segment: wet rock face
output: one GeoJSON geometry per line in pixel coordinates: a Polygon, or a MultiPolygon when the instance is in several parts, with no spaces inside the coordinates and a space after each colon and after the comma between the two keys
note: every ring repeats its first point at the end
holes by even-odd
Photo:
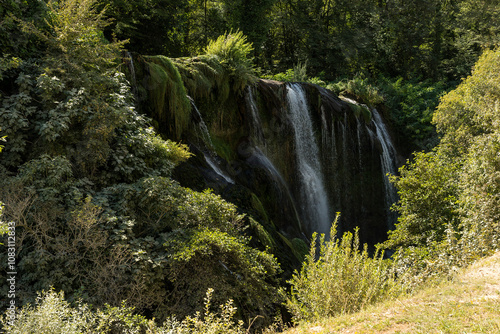
{"type": "Polygon", "coordinates": [[[297,237],[308,238],[315,231],[327,233],[336,213],[341,212],[338,231],[343,232],[359,226],[362,241],[374,244],[385,239],[387,230],[394,224],[396,217],[387,209],[395,199],[394,190],[385,180],[387,172],[395,173],[397,152],[390,140],[389,132],[377,112],[348,100],[344,101],[327,90],[311,84],[286,84],[281,82],[261,80],[253,87],[246,88],[244,96],[234,98],[234,110],[224,111],[234,114],[215,117],[206,117],[204,125],[211,138],[209,144],[206,139],[207,133],[200,136],[199,125],[207,115],[217,114],[217,107],[202,102],[199,112],[193,118],[189,133],[184,136],[197,155],[183,167],[190,172],[182,174],[181,182],[190,187],[192,182],[211,187],[231,201],[263,219],[290,238],[297,237]],[[255,203],[247,203],[249,194],[253,194],[262,207],[256,210],[255,203]],[[212,167],[209,160],[200,156],[209,154],[212,158],[212,167]]]}

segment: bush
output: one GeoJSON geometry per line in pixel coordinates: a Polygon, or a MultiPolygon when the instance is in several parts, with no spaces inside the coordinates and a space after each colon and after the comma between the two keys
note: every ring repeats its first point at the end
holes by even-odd
{"type": "Polygon", "coordinates": [[[362,251],[359,250],[359,239],[358,228],[354,233],[346,232],[340,240],[336,238],[336,221],[330,231],[330,241],[325,241],[324,235],[320,236],[318,245],[316,241],[318,235],[313,235],[309,254],[304,262],[300,272],[295,271],[292,279],[287,282],[291,284],[291,293],[286,302],[286,306],[293,316],[295,321],[300,320],[312,320],[329,316],[357,311],[374,302],[393,296],[398,293],[399,287],[390,273],[390,266],[383,258],[383,253],[376,252],[372,258],[369,256],[366,243],[362,251]]]}
{"type": "Polygon", "coordinates": [[[307,76],[307,65],[299,63],[297,65],[283,73],[283,72],[272,75],[266,75],[262,78],[273,80],[285,82],[306,82],[319,85],[325,88],[326,83],[318,77],[313,77],[311,78],[307,76]]]}
{"type": "Polygon", "coordinates": [[[429,150],[438,144],[438,138],[435,127],[432,123],[432,120],[435,108],[438,106],[440,98],[448,88],[444,82],[435,82],[428,80],[423,81],[413,80],[405,80],[402,78],[386,78],[384,77],[379,80],[380,89],[385,97],[385,105],[390,111],[391,117],[395,125],[395,129],[400,133],[400,137],[408,142],[412,148],[429,150]]]}
{"type": "Polygon", "coordinates": [[[52,290],[39,292],[35,305],[27,305],[22,308],[17,310],[15,320],[9,323],[6,317],[2,317],[1,321],[7,331],[14,334],[19,333],[49,333],[53,334],[62,333],[66,334],[95,333],[158,333],[157,331],[153,331],[156,327],[152,321],[148,321],[144,317],[133,314],[134,309],[123,305],[120,307],[110,307],[108,304],[104,309],[92,310],[89,305],[81,303],[77,303],[73,306],[65,300],[63,291],[58,293],[52,290]]]}
{"type": "Polygon", "coordinates": [[[247,38],[240,30],[234,33],[232,32],[219,36],[215,41],[211,40],[205,50],[206,55],[211,56],[216,56],[223,67],[232,80],[232,87],[235,92],[241,92],[247,84],[255,82],[257,79],[254,74],[253,61],[250,55],[253,50],[252,44],[247,42],[247,38]]]}
{"type": "Polygon", "coordinates": [[[0,322],[6,331],[13,334],[21,333],[82,334],[91,333],[112,334],[133,334],[137,333],[148,334],[241,334],[245,333],[242,321],[235,322],[233,318],[237,310],[233,305],[231,300],[220,306],[220,313],[213,313],[211,309],[212,288],[207,291],[204,306],[204,314],[197,313],[193,316],[188,316],[181,322],[170,317],[162,326],[158,326],[154,321],[148,320],[142,316],[134,314],[134,309],[123,304],[119,307],[112,307],[107,305],[100,309],[92,309],[89,305],[79,302],[73,305],[66,301],[63,292],[57,293],[52,289],[39,293],[35,305],[27,305],[17,310],[15,320],[10,322],[6,315],[0,318],[0,322]]]}
{"type": "Polygon", "coordinates": [[[448,277],[454,273],[456,268],[464,266],[479,258],[497,250],[499,246],[500,226],[498,222],[500,218],[500,161],[498,154],[500,147],[500,132],[498,112],[500,79],[499,71],[500,49],[493,51],[486,51],[477,62],[472,75],[465,79],[457,88],[443,96],[434,114],[433,119],[438,131],[442,133],[442,139],[433,152],[417,154],[414,162],[400,169],[401,177],[393,178],[400,196],[400,201],[395,207],[401,215],[395,230],[391,232],[385,246],[395,250],[395,265],[401,279],[408,282],[414,287],[434,277],[448,277]]]}
{"type": "Polygon", "coordinates": [[[425,246],[432,242],[441,242],[445,236],[445,231],[450,224],[455,227],[459,225],[458,204],[458,175],[460,167],[460,161],[451,159],[438,151],[426,153],[420,152],[414,154],[414,160],[399,169],[400,176],[390,176],[390,181],[398,188],[399,201],[392,207],[400,213],[395,230],[389,231],[388,240],[383,244],[385,249],[395,249],[400,247],[419,246],[425,246]]]}
{"type": "Polygon", "coordinates": [[[370,83],[370,80],[361,75],[356,75],[353,79],[347,80],[341,80],[335,83],[331,83],[326,86],[326,88],[333,91],[339,95],[347,95],[352,96],[358,101],[367,104],[371,106],[375,106],[384,102],[384,97],[378,88],[370,83]]]}
{"type": "Polygon", "coordinates": [[[193,317],[189,316],[184,319],[175,329],[175,334],[242,334],[247,333],[243,328],[243,321],[234,322],[233,318],[237,310],[233,305],[232,300],[229,300],[226,304],[220,305],[221,313],[217,314],[212,313],[211,308],[211,299],[214,289],[208,289],[206,295],[204,306],[204,312],[203,317],[198,311],[193,317]]]}

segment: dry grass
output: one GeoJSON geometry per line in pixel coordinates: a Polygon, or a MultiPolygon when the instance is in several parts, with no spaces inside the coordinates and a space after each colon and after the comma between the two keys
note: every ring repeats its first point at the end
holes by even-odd
{"type": "Polygon", "coordinates": [[[411,296],[373,306],[360,312],[323,320],[317,323],[304,323],[285,332],[285,334],[313,333],[317,334],[336,333],[386,333],[500,333],[500,251],[491,257],[479,261],[459,274],[452,281],[442,282],[426,288],[411,296]]]}

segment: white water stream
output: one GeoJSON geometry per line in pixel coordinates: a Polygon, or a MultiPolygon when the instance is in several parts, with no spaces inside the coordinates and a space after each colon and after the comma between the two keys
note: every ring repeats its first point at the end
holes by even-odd
{"type": "Polygon", "coordinates": [[[328,236],[331,224],[330,219],[328,200],[321,169],[319,150],[314,136],[313,127],[306,100],[305,93],[300,85],[296,84],[289,84],[287,87],[287,97],[289,108],[289,114],[294,131],[299,179],[301,190],[300,208],[304,219],[308,224],[309,230],[324,233],[328,236]]]}
{"type": "Polygon", "coordinates": [[[195,130],[200,132],[199,135],[209,150],[208,152],[203,151],[204,157],[207,163],[210,167],[217,175],[221,177],[228,183],[235,184],[234,180],[221,169],[218,164],[215,157],[213,152],[215,149],[212,142],[207,126],[203,119],[201,114],[195,104],[193,99],[190,96],[189,98],[193,109],[200,121],[198,123],[198,129],[195,130]]]}

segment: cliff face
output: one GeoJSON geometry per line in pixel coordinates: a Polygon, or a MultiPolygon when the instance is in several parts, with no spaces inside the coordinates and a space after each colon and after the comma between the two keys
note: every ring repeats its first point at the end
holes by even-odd
{"type": "MultiPolygon", "coordinates": [[[[391,201],[395,201],[394,190],[384,179],[387,172],[395,173],[397,154],[383,121],[377,112],[348,100],[342,100],[323,88],[308,84],[286,84],[278,82],[260,80],[256,86],[247,88],[243,96],[236,98],[234,114],[230,117],[218,117],[205,121],[203,114],[211,115],[215,113],[203,109],[209,107],[202,104],[187,139],[194,151],[205,156],[190,164],[196,166],[206,186],[211,186],[223,193],[242,186],[258,198],[268,219],[280,230],[293,236],[303,233],[308,237],[315,231],[327,233],[337,211],[341,213],[340,230],[344,231],[360,225],[363,241],[371,243],[383,240],[388,229],[395,221],[395,217],[388,210],[391,201]],[[204,125],[208,133],[200,138],[204,125]],[[296,108],[299,115],[293,113],[296,108]],[[207,144],[208,136],[211,142],[207,144]]],[[[191,186],[196,186],[188,181],[186,176],[183,180],[191,186]]]]}
{"type": "MultiPolygon", "coordinates": [[[[386,173],[396,173],[398,154],[391,140],[389,132],[381,116],[377,111],[348,99],[337,97],[327,90],[312,84],[296,83],[292,84],[266,80],[261,80],[239,93],[230,92],[225,100],[218,100],[216,88],[204,96],[186,91],[196,97],[191,99],[190,120],[180,139],[189,145],[194,156],[176,169],[174,176],[185,186],[198,190],[210,188],[238,206],[251,217],[251,233],[257,236],[255,242],[272,247],[286,244],[299,259],[312,232],[328,233],[337,211],[341,213],[338,229],[340,233],[359,226],[361,241],[373,244],[384,240],[388,229],[392,227],[397,218],[388,209],[396,199],[395,189],[387,181],[386,173]]],[[[151,112],[152,94],[145,89],[140,101],[143,109],[155,119],[161,112],[151,112]]],[[[165,136],[174,138],[179,132],[164,131],[165,136]]],[[[148,72],[143,75],[137,82],[148,82],[148,72]]],[[[175,117],[177,110],[168,110],[169,118],[175,117]]],[[[164,118],[156,120],[160,125],[169,121],[164,118]]],[[[169,97],[166,93],[165,105],[169,97]]]]}

